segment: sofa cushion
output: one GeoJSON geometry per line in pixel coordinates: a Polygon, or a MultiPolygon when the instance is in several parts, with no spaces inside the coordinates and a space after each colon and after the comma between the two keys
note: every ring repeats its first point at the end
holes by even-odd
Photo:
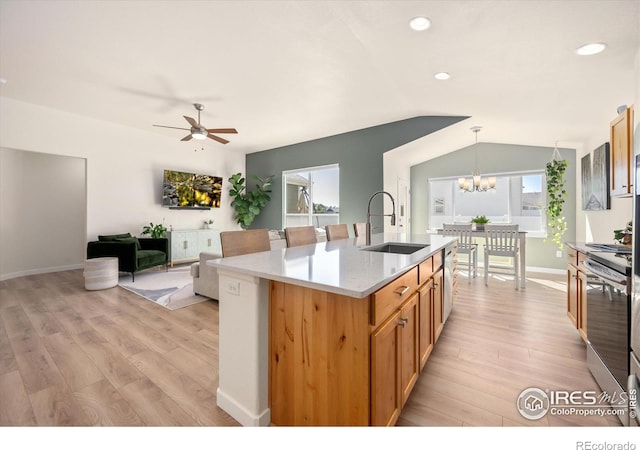
{"type": "Polygon", "coordinates": [[[132,237],[130,233],[124,233],[124,234],[104,235],[99,235],[98,238],[99,241],[115,241],[124,238],[128,238],[132,237]]]}
{"type": "Polygon", "coordinates": [[[136,245],[136,249],[138,250],[142,250],[142,246],[137,237],[122,237],[124,238],[120,238],[114,239],[114,241],[119,242],[126,242],[124,243],[134,242],[136,245]]]}
{"type": "Polygon", "coordinates": [[[137,261],[139,267],[163,264],[165,263],[167,256],[164,252],[156,250],[139,250],[137,253],[137,261]]]}

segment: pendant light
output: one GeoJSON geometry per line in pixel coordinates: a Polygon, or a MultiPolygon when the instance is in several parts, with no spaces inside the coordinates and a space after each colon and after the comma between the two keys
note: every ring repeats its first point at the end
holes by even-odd
{"type": "Polygon", "coordinates": [[[458,179],[458,186],[461,191],[466,192],[485,192],[491,190],[495,190],[496,182],[496,177],[481,177],[478,170],[478,132],[483,128],[479,126],[471,127],[471,131],[475,133],[475,170],[470,180],[463,177],[458,179]]]}

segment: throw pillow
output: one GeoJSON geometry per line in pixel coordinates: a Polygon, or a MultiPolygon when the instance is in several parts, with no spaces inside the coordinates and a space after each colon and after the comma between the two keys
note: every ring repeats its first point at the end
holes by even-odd
{"type": "Polygon", "coordinates": [[[115,241],[124,238],[128,238],[132,237],[130,233],[124,233],[124,234],[104,235],[99,235],[98,238],[99,241],[115,241]]]}

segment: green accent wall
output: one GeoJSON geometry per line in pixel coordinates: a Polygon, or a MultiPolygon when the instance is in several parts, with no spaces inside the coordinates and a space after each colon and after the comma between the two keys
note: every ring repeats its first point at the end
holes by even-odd
{"type": "MultiPolygon", "coordinates": [[[[348,224],[365,221],[368,201],[372,194],[383,189],[383,153],[456,123],[467,118],[466,116],[419,116],[411,118],[305,142],[249,154],[246,157],[246,174],[264,177],[275,174],[271,201],[252,224],[251,228],[282,229],[282,171],[336,164],[340,167],[340,222],[348,224]]],[[[376,198],[378,204],[372,207],[372,211],[381,211],[382,195],[376,198]]]]}
{"type": "MultiPolygon", "coordinates": [[[[411,167],[411,184],[412,230],[416,233],[426,232],[428,225],[429,178],[470,176],[474,170],[476,146],[478,147],[480,174],[515,172],[545,169],[546,165],[552,158],[554,148],[518,145],[486,143],[479,143],[444,155],[411,167]]],[[[565,242],[576,241],[576,151],[572,149],[559,149],[561,156],[569,162],[565,174],[567,197],[564,207],[564,213],[568,228],[563,238],[565,242]]],[[[557,247],[549,238],[545,244],[543,238],[527,238],[526,256],[527,266],[557,269],[566,269],[566,246],[563,250],[561,259],[556,256],[557,247]]]]}

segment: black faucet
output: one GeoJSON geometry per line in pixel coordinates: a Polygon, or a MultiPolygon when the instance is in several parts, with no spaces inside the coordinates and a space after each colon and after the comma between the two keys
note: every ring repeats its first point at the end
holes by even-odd
{"type": "Polygon", "coordinates": [[[372,229],[371,220],[371,216],[391,216],[391,225],[395,227],[396,220],[395,207],[395,203],[394,199],[391,194],[385,191],[378,191],[373,194],[370,198],[368,204],[367,212],[366,229],[366,245],[371,245],[371,233],[372,229]],[[370,212],[371,200],[379,194],[386,194],[391,200],[393,209],[392,214],[371,214],[370,212]]]}

